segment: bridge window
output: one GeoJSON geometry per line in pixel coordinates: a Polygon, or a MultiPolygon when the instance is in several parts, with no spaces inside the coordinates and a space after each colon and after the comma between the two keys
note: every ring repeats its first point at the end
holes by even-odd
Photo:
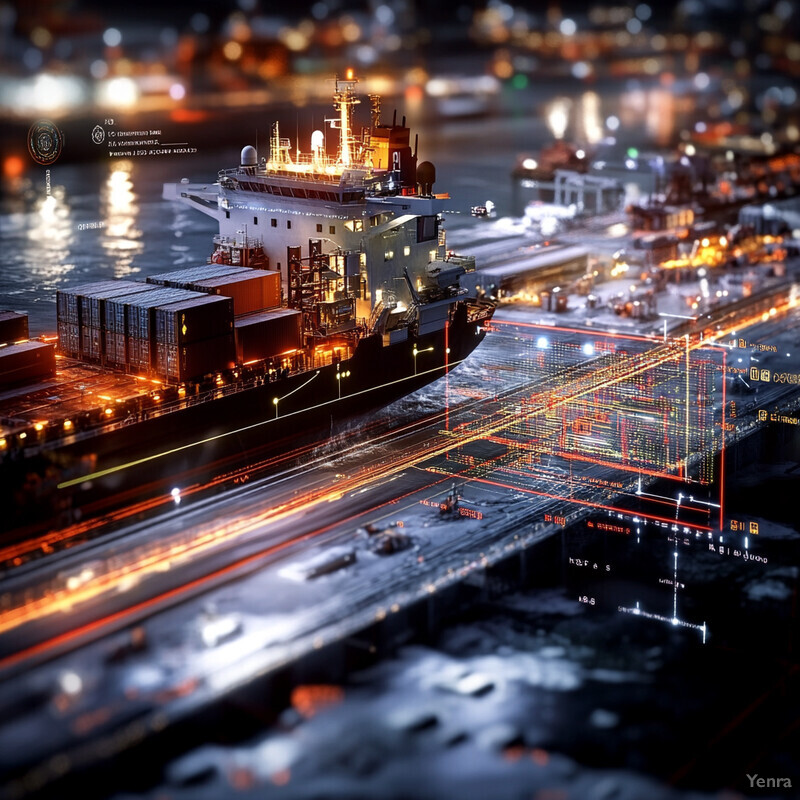
{"type": "Polygon", "coordinates": [[[286,223],[286,228],[291,230],[292,224],[291,220],[287,220],[286,223]]]}
{"type": "Polygon", "coordinates": [[[276,228],[277,226],[277,220],[276,218],[272,218],[271,221],[271,227],[276,228]]]}
{"type": "Polygon", "coordinates": [[[329,231],[330,235],[335,235],[336,231],[336,227],[332,225],[333,226],[329,226],[329,231]]]}
{"type": "Polygon", "coordinates": [[[422,216],[417,218],[417,241],[422,242],[432,240],[437,237],[437,217],[432,215],[430,216],[422,216]]]}
{"type": "Polygon", "coordinates": [[[254,225],[258,225],[258,218],[259,217],[255,216],[253,218],[253,223],[254,225]]]}
{"type": "Polygon", "coordinates": [[[316,232],[318,233],[322,233],[323,229],[323,225],[318,223],[317,225],[316,223],[316,232]]]}

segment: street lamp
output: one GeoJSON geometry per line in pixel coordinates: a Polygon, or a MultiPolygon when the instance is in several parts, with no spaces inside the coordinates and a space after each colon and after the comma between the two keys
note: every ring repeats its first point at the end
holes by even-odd
{"type": "Polygon", "coordinates": [[[661,312],[659,312],[658,316],[664,318],[664,330],[663,334],[664,342],[668,341],[667,340],[667,327],[668,323],[667,318],[685,319],[686,320],[694,321],[696,322],[698,318],[697,316],[691,316],[661,312]]]}
{"type": "Polygon", "coordinates": [[[435,349],[433,346],[420,350],[419,351],[415,345],[412,352],[414,359],[414,375],[417,376],[417,354],[425,352],[431,352],[435,349]]]}
{"type": "Polygon", "coordinates": [[[348,378],[351,374],[349,370],[341,373],[337,371],[336,376],[338,391],[338,398],[341,399],[341,382],[342,378],[348,378]]]}
{"type": "Polygon", "coordinates": [[[307,380],[303,383],[297,386],[282,397],[274,397],[272,402],[275,407],[275,418],[278,419],[279,409],[279,402],[287,398],[306,387],[310,383],[320,374],[320,370],[316,370],[314,374],[307,380]]]}

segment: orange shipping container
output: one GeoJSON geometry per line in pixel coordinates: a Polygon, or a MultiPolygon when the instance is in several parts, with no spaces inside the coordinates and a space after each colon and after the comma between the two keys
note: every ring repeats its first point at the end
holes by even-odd
{"type": "Polygon", "coordinates": [[[234,316],[239,316],[279,306],[281,301],[280,294],[280,275],[279,271],[251,270],[246,273],[202,279],[186,285],[188,289],[196,290],[233,298],[234,316]]]}

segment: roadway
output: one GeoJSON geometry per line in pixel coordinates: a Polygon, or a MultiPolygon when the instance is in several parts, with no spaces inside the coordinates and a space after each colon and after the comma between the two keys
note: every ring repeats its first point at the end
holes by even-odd
{"type": "MultiPolygon", "coordinates": [[[[403,413],[417,407],[401,430],[360,439],[335,458],[325,455],[300,468],[254,482],[220,496],[184,503],[153,523],[139,525],[27,564],[6,576],[0,611],[0,675],[21,678],[0,686],[0,707],[6,708],[0,726],[0,763],[5,771],[47,761],[55,753],[67,753],[71,768],[101,756],[100,740],[109,740],[121,748],[229,691],[325,642],[345,637],[488,564],[557,530],[543,519],[572,507],[584,512],[610,502],[612,482],[633,495],[635,478],[603,465],[589,465],[567,502],[552,490],[560,469],[553,461],[522,479],[510,477],[507,449],[493,440],[525,416],[546,413],[551,371],[536,372],[519,328],[498,324],[496,333],[449,379],[447,411],[428,410],[442,400],[438,383],[401,403],[403,413]],[[412,546],[385,558],[374,554],[364,527],[401,523],[412,546]],[[470,515],[450,521],[436,509],[457,482],[470,515]],[[355,554],[354,564],[312,580],[308,574],[343,554],[355,554]],[[234,625],[231,640],[213,647],[203,640],[204,631],[234,625]],[[140,653],[130,646],[129,629],[142,627],[146,648],[140,653]]],[[[675,356],[678,345],[639,341],[638,349],[622,367],[606,355],[585,355],[585,332],[549,330],[553,356],[566,379],[559,390],[562,404],[592,393],[610,380],[620,382],[675,356]]],[[[779,315],[754,323],[749,341],[775,340],[779,315]]],[[[764,385],[759,403],[782,403],[796,390],[784,384],[764,385]]],[[[32,774],[52,779],[44,765],[32,774]]],[[[798,324],[793,313],[787,337],[798,324]]],[[[786,360],[800,373],[795,356],[786,360]]]]}

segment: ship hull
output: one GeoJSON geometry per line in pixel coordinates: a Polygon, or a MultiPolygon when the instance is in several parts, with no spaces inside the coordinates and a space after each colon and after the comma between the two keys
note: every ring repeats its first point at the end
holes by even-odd
{"type": "Polygon", "coordinates": [[[38,473],[34,492],[17,484],[13,505],[16,512],[8,537],[20,539],[91,516],[110,515],[117,509],[168,494],[173,487],[201,486],[229,474],[238,476],[242,467],[271,460],[277,468],[281,458],[325,443],[340,424],[358,414],[385,406],[436,380],[463,361],[486,335],[478,321],[468,322],[465,308],[461,305],[447,328],[386,346],[376,334],[360,340],[352,358],[314,370],[302,372],[272,382],[259,380],[226,395],[224,388],[203,403],[190,400],[179,410],[142,420],[77,441],[68,440],[3,466],[11,482],[28,472],[25,486],[31,487],[30,472],[38,473]]]}

